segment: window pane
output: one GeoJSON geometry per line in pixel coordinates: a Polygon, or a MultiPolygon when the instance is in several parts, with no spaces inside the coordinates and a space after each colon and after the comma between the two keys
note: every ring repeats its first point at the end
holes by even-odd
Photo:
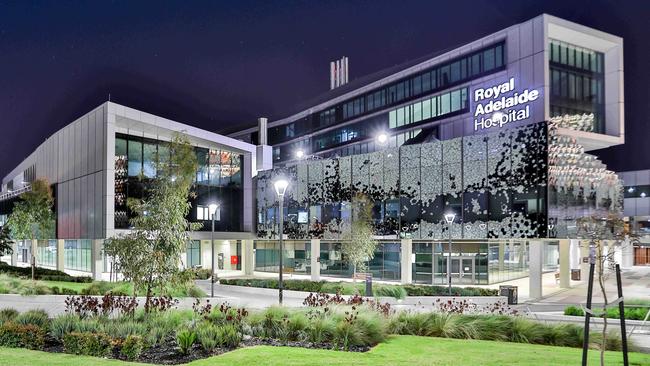
{"type": "Polygon", "coordinates": [[[450,95],[449,93],[445,93],[439,97],[441,106],[440,113],[442,114],[446,114],[450,112],[450,95]]]}
{"type": "Polygon", "coordinates": [[[429,99],[425,99],[427,100],[422,101],[422,119],[426,119],[431,118],[431,100],[429,99]]]}
{"type": "Polygon", "coordinates": [[[422,114],[421,103],[417,103],[413,105],[413,122],[418,122],[422,120],[422,114]]]}
{"type": "Polygon", "coordinates": [[[151,178],[155,177],[156,173],[157,146],[153,143],[144,143],[144,151],[143,172],[145,177],[151,178]]]}
{"type": "Polygon", "coordinates": [[[142,142],[138,141],[130,140],[128,142],[128,176],[140,176],[142,169],[142,142]]]}
{"type": "Polygon", "coordinates": [[[484,71],[486,71],[494,69],[495,65],[494,50],[492,49],[488,49],[483,52],[484,62],[484,71]]]}
{"type": "Polygon", "coordinates": [[[394,110],[389,112],[389,128],[394,128],[397,126],[396,123],[396,111],[394,110]]]}
{"type": "Polygon", "coordinates": [[[456,90],[458,91],[453,91],[451,94],[451,111],[456,111],[460,110],[460,104],[461,106],[460,99],[460,90],[456,90]]]}

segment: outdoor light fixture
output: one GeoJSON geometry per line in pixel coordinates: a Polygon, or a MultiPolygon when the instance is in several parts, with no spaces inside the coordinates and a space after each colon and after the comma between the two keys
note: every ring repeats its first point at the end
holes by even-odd
{"type": "Polygon", "coordinates": [[[377,137],[377,142],[382,145],[386,143],[388,140],[388,136],[387,134],[382,132],[377,137]]]}
{"type": "Polygon", "coordinates": [[[215,276],[215,245],[214,238],[215,224],[215,220],[217,215],[217,211],[221,206],[217,203],[212,203],[208,205],[209,210],[209,214],[211,218],[211,278],[211,297],[214,297],[214,284],[216,279],[215,276]]]}
{"type": "Polygon", "coordinates": [[[448,213],[444,215],[445,220],[448,225],[449,235],[448,247],[447,268],[448,290],[450,297],[452,293],[451,286],[451,264],[452,246],[452,242],[451,238],[452,238],[451,226],[455,219],[455,213],[448,213]]]}
{"type": "Polygon", "coordinates": [[[297,150],[296,152],[296,156],[298,159],[302,159],[305,155],[305,154],[303,150],[297,150]]]}
{"type": "Polygon", "coordinates": [[[447,213],[449,214],[445,214],[444,217],[447,224],[452,224],[455,219],[455,213],[447,213]]]}
{"type": "Polygon", "coordinates": [[[275,181],[274,186],[278,197],[279,213],[279,231],[278,229],[279,237],[280,250],[279,263],[279,280],[278,284],[279,296],[279,304],[282,305],[283,299],[283,257],[284,253],[283,240],[283,233],[284,215],[283,213],[284,197],[287,188],[289,184],[289,181],[285,179],[279,179],[275,181]]]}
{"type": "Polygon", "coordinates": [[[282,198],[284,195],[289,184],[289,182],[285,179],[278,179],[274,184],[275,189],[278,196],[278,197],[282,198]]]}

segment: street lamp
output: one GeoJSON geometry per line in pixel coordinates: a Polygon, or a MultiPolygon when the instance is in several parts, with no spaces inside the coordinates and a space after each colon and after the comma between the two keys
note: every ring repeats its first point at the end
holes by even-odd
{"type": "Polygon", "coordinates": [[[388,140],[388,136],[386,133],[382,132],[377,136],[377,142],[381,145],[385,145],[388,140]]]}
{"type": "Polygon", "coordinates": [[[287,188],[289,184],[288,180],[284,179],[278,179],[274,184],[274,185],[279,202],[279,241],[280,245],[279,268],[279,281],[278,285],[279,293],[279,304],[281,305],[283,301],[283,225],[284,221],[283,214],[283,206],[284,196],[287,188]]]}
{"type": "Polygon", "coordinates": [[[451,226],[455,219],[455,213],[448,213],[444,215],[445,220],[448,225],[449,233],[448,249],[447,266],[447,272],[448,288],[450,297],[452,293],[451,286],[451,266],[452,244],[452,231],[451,233],[452,228],[451,226]]]}
{"type": "Polygon", "coordinates": [[[215,222],[216,215],[218,210],[220,206],[218,203],[213,203],[208,206],[209,208],[209,212],[211,219],[211,278],[211,297],[214,297],[214,293],[215,273],[215,244],[214,240],[215,222]]]}
{"type": "Polygon", "coordinates": [[[295,154],[298,159],[302,159],[305,155],[305,152],[301,149],[300,149],[296,151],[296,154],[295,154]]]}

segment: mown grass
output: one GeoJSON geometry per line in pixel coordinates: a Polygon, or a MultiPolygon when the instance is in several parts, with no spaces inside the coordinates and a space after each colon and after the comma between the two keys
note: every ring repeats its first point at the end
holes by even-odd
{"type": "MultiPolygon", "coordinates": [[[[326,350],[314,350],[299,348],[261,346],[241,349],[218,356],[192,362],[187,365],[197,366],[253,365],[258,366],[340,365],[371,366],[386,365],[405,365],[409,366],[430,365],[473,365],[490,366],[513,365],[575,365],[581,362],[581,349],[488,341],[462,340],[409,336],[395,336],[366,353],[354,353],[326,350]]],[[[35,366],[89,365],[94,366],[143,365],[113,360],[49,353],[20,349],[0,348],[0,365],[35,366]]],[[[650,354],[630,353],[630,365],[650,365],[650,354]]],[[[605,360],[606,365],[623,365],[621,352],[607,352],[605,360]]],[[[599,356],[597,351],[591,350],[588,364],[598,364],[599,356]]]]}

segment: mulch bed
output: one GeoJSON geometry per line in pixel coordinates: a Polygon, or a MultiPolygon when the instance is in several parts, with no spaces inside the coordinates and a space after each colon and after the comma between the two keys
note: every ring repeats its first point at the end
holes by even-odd
{"type": "MultiPolygon", "coordinates": [[[[136,361],[138,362],[167,365],[177,365],[222,354],[234,350],[233,348],[217,348],[212,352],[207,352],[198,344],[194,344],[188,354],[182,354],[176,344],[175,340],[170,337],[162,343],[146,349],[142,353],[136,361]]],[[[267,339],[250,337],[242,341],[239,348],[258,346],[264,345],[269,346],[278,346],[297,347],[310,349],[343,350],[342,348],[337,348],[329,343],[318,343],[291,341],[285,343],[275,339],[267,339]]],[[[43,351],[54,353],[64,353],[63,343],[49,336],[46,340],[43,351]]],[[[368,346],[353,346],[347,351],[352,352],[366,352],[372,348],[368,346]]],[[[120,353],[119,347],[115,347],[111,358],[123,360],[127,361],[120,353]]]]}

